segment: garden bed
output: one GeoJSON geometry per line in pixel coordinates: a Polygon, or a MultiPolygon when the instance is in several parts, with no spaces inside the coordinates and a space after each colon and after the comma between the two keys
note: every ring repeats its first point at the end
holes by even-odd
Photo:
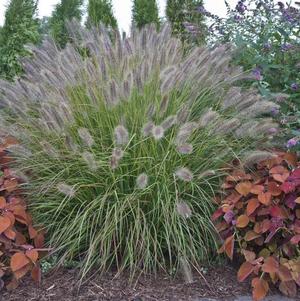
{"type": "Polygon", "coordinates": [[[174,280],[165,275],[158,275],[156,279],[152,276],[142,276],[135,285],[128,284],[128,275],[125,274],[119,278],[113,279],[113,273],[102,276],[95,276],[84,284],[80,289],[76,289],[76,282],[77,270],[62,270],[50,272],[42,281],[39,288],[29,279],[25,279],[20,285],[18,289],[12,292],[6,292],[2,295],[5,301],[22,301],[26,300],[37,301],[52,300],[59,301],[80,300],[89,301],[104,300],[124,301],[122,300],[149,301],[159,300],[161,301],[174,300],[178,301],[183,300],[195,300],[206,297],[230,300],[237,296],[245,295],[249,295],[250,291],[250,284],[246,282],[238,284],[236,280],[236,271],[229,267],[217,267],[207,269],[205,276],[205,280],[198,275],[194,275],[194,283],[187,285],[179,274],[174,280]]]}
{"type": "MultiPolygon", "coordinates": [[[[113,273],[107,274],[103,276],[95,276],[87,281],[80,289],[76,289],[76,282],[77,270],[73,269],[63,269],[51,272],[46,275],[42,281],[41,285],[38,287],[28,278],[23,281],[18,289],[11,292],[4,292],[0,300],[11,301],[53,301],[69,301],[73,300],[84,301],[156,301],[193,301],[215,299],[226,301],[234,301],[238,296],[250,296],[250,282],[238,283],[236,280],[236,271],[231,266],[208,268],[205,276],[205,280],[198,275],[194,274],[194,282],[191,284],[186,284],[179,274],[174,280],[166,275],[158,275],[156,279],[152,276],[143,276],[137,281],[136,285],[130,285],[126,274],[118,278],[113,278],[113,273]]],[[[279,294],[276,289],[272,288],[270,295],[279,294]]],[[[294,299],[295,300],[300,300],[300,294],[294,299]]]]}

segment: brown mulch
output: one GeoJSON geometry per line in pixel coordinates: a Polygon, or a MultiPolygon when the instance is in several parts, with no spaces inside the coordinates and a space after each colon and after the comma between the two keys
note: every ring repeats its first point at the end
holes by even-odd
{"type": "Polygon", "coordinates": [[[204,276],[205,280],[198,274],[194,275],[193,284],[186,284],[180,275],[174,279],[167,276],[159,275],[155,278],[153,277],[141,276],[135,284],[129,284],[128,280],[128,276],[124,275],[114,279],[113,274],[108,274],[104,276],[95,276],[80,287],[80,289],[76,288],[76,277],[78,274],[76,270],[61,270],[50,273],[44,278],[40,287],[36,287],[29,279],[24,280],[22,284],[13,292],[2,292],[2,299],[0,291],[0,301],[68,301],[72,300],[81,301],[157,301],[169,301],[173,300],[184,301],[195,301],[199,298],[217,298],[231,300],[236,296],[249,295],[250,291],[249,283],[237,283],[236,276],[236,271],[230,267],[220,267],[208,268],[204,276]]]}

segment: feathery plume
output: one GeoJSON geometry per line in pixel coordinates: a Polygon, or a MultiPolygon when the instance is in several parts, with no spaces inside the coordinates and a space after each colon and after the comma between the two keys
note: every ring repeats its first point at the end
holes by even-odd
{"type": "Polygon", "coordinates": [[[185,105],[178,111],[177,115],[177,119],[179,123],[185,123],[188,119],[190,112],[189,107],[186,105],[185,105]]]}
{"type": "Polygon", "coordinates": [[[183,201],[181,201],[177,203],[176,206],[178,214],[184,218],[190,218],[192,215],[192,211],[187,203],[183,201]]]}
{"type": "Polygon", "coordinates": [[[115,129],[114,131],[115,143],[117,145],[126,145],[129,141],[129,134],[126,128],[122,125],[118,125],[115,129]]]}
{"type": "Polygon", "coordinates": [[[77,130],[79,136],[84,144],[89,147],[92,147],[94,143],[94,140],[89,131],[87,128],[79,128],[78,131],[77,130]]]}
{"type": "Polygon", "coordinates": [[[152,134],[155,140],[159,140],[163,138],[164,136],[164,128],[161,126],[154,126],[152,129],[152,134]]]}
{"type": "Polygon", "coordinates": [[[219,114],[211,109],[210,108],[207,112],[202,115],[199,121],[199,126],[202,128],[204,128],[210,124],[211,124],[216,121],[219,117],[219,114]]]}
{"type": "Polygon", "coordinates": [[[179,130],[175,140],[175,144],[177,145],[181,145],[186,143],[186,142],[194,131],[195,130],[199,127],[198,126],[196,122],[188,122],[184,124],[179,128],[179,130]]]}
{"type": "Polygon", "coordinates": [[[222,135],[226,134],[230,134],[240,126],[241,122],[240,120],[236,118],[233,118],[228,120],[220,122],[220,125],[215,128],[214,132],[217,134],[222,135]]]}
{"type": "Polygon", "coordinates": [[[150,135],[155,125],[154,124],[152,121],[147,122],[145,125],[144,125],[142,129],[142,133],[143,137],[146,137],[150,135]]]}
{"type": "Polygon", "coordinates": [[[147,111],[147,117],[150,119],[154,116],[155,112],[155,108],[154,104],[150,104],[147,111]]]}
{"type": "Polygon", "coordinates": [[[73,198],[74,197],[76,192],[73,186],[71,186],[65,183],[58,183],[57,186],[57,190],[66,196],[70,198],[73,198]]]}
{"type": "Polygon", "coordinates": [[[161,124],[161,126],[165,131],[167,130],[177,123],[177,116],[175,115],[171,115],[165,119],[161,124]]]}
{"type": "Polygon", "coordinates": [[[96,171],[98,168],[97,163],[94,156],[91,152],[86,151],[84,152],[83,152],[82,156],[83,160],[84,160],[91,171],[96,171]]]}
{"type": "Polygon", "coordinates": [[[58,153],[52,145],[46,141],[41,141],[43,142],[40,142],[41,147],[42,146],[44,152],[51,157],[56,159],[59,158],[59,154],[58,153]]]}
{"type": "Polygon", "coordinates": [[[182,257],[182,256],[178,259],[180,259],[180,263],[182,270],[183,275],[186,283],[189,284],[193,283],[193,277],[190,265],[187,260],[188,259],[182,257]]]}
{"type": "Polygon", "coordinates": [[[163,116],[167,110],[168,108],[169,103],[169,99],[168,95],[165,95],[162,100],[160,106],[160,111],[159,109],[160,115],[161,116],[163,116]]]}
{"type": "Polygon", "coordinates": [[[193,145],[189,144],[185,144],[181,145],[176,147],[178,148],[176,148],[179,153],[182,154],[191,154],[193,151],[193,145]]]}
{"type": "Polygon", "coordinates": [[[136,180],[136,185],[138,189],[145,189],[148,185],[148,175],[145,173],[143,173],[139,175],[136,180]]]}
{"type": "Polygon", "coordinates": [[[276,154],[270,152],[264,151],[252,151],[254,152],[249,152],[244,155],[244,159],[242,161],[246,167],[250,167],[255,165],[256,164],[265,160],[275,158],[276,156],[276,154]]]}
{"type": "Polygon", "coordinates": [[[124,154],[124,151],[120,148],[114,148],[112,152],[112,156],[116,158],[118,161],[123,158],[124,154]]]}
{"type": "Polygon", "coordinates": [[[193,173],[187,168],[183,167],[181,167],[176,170],[175,175],[180,179],[186,182],[188,182],[192,181],[193,177],[193,173]]]}
{"type": "Polygon", "coordinates": [[[110,161],[110,166],[112,170],[114,170],[118,167],[119,163],[119,160],[113,155],[112,154],[110,161]]]}
{"type": "Polygon", "coordinates": [[[201,179],[207,177],[216,175],[216,172],[213,170],[208,170],[206,171],[205,171],[198,175],[198,179],[201,179]]]}

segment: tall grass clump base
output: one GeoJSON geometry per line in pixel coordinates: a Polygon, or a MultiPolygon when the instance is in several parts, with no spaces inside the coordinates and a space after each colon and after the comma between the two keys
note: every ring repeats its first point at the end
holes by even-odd
{"type": "Polygon", "coordinates": [[[33,57],[23,61],[25,76],[14,83],[2,81],[0,85],[2,102],[8,107],[1,114],[3,128],[17,136],[22,146],[11,150],[21,171],[31,177],[27,188],[33,216],[47,229],[49,245],[57,251],[62,262],[66,260],[77,260],[83,277],[93,268],[103,271],[114,265],[120,271],[128,268],[131,272],[175,268],[183,261],[196,267],[202,262],[210,259],[216,247],[215,231],[210,219],[213,208],[211,199],[222,175],[226,172],[223,163],[242,156],[256,145],[268,140],[268,130],[277,126],[270,119],[263,117],[277,105],[263,100],[252,90],[244,92],[233,86],[234,82],[245,78],[240,69],[229,67],[230,51],[224,47],[213,50],[198,47],[184,57],[180,41],[172,37],[170,27],[166,24],[158,33],[152,25],[140,31],[134,31],[129,38],[123,39],[116,33],[111,42],[111,34],[101,27],[85,30],[75,23],[69,23],[69,29],[74,41],[61,51],[51,40],[46,40],[40,48],[32,48],[33,57]],[[82,55],[83,48],[87,55],[82,55]]]}

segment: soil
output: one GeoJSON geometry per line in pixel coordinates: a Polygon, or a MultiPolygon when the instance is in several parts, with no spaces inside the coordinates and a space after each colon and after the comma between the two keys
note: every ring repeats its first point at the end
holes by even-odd
{"type": "Polygon", "coordinates": [[[207,268],[205,273],[202,278],[199,274],[194,274],[193,283],[187,285],[180,275],[174,279],[163,275],[158,275],[154,277],[141,276],[137,282],[133,284],[129,284],[128,275],[123,275],[115,279],[113,273],[102,276],[96,275],[90,279],[78,289],[76,277],[78,274],[78,270],[60,270],[50,273],[43,277],[40,287],[37,287],[29,278],[24,280],[17,289],[12,292],[2,292],[2,297],[0,294],[0,301],[75,301],[157,301],[195,301],[207,298],[216,298],[220,300],[232,300],[237,296],[250,295],[250,284],[246,282],[244,283],[238,283],[236,279],[236,270],[230,267],[221,267],[207,268]]]}

